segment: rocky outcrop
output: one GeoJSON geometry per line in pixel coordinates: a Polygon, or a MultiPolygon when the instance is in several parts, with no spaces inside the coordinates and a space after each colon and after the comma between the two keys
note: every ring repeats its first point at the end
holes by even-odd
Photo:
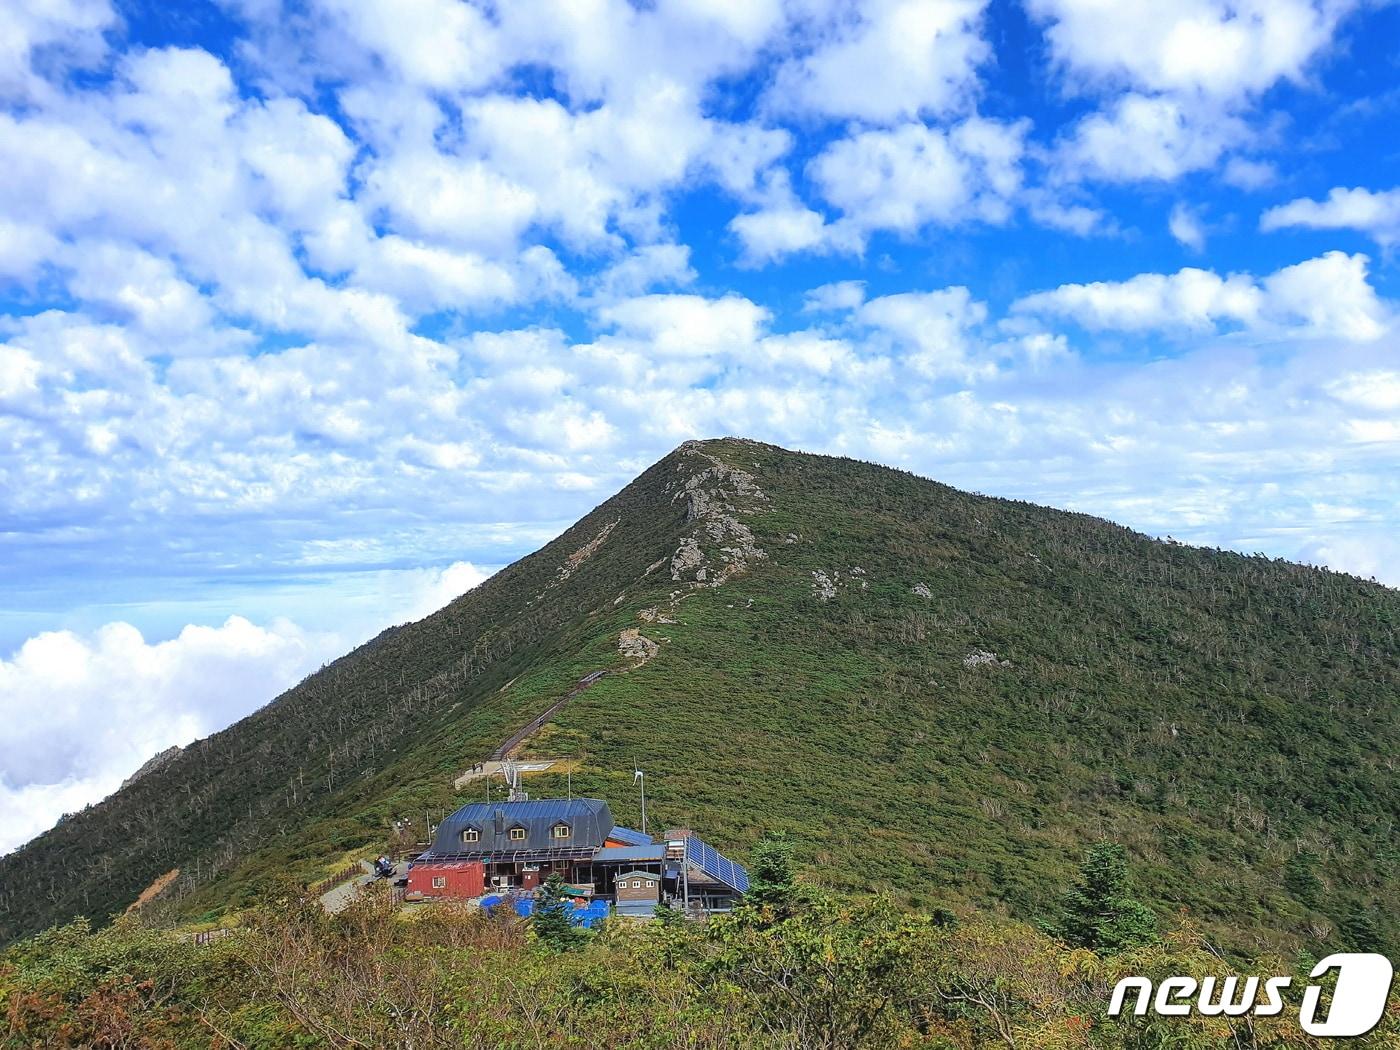
{"type": "Polygon", "coordinates": [[[173,746],[158,753],[144,763],[130,776],[122,782],[121,788],[125,788],[139,779],[156,771],[167,765],[177,757],[182,751],[181,746],[173,746]]]}
{"type": "Polygon", "coordinates": [[[544,589],[527,603],[527,607],[533,605],[555,588],[561,585],[577,572],[586,562],[594,556],[620,522],[620,517],[604,526],[591,540],[568,556],[560,566],[554,579],[547,584],[544,589]]]}
{"type": "Polygon", "coordinates": [[[928,599],[932,599],[932,592],[926,584],[921,582],[914,585],[911,589],[911,593],[920,598],[928,599]]]}
{"type": "Polygon", "coordinates": [[[707,559],[700,549],[698,541],[695,537],[685,537],[671,560],[671,577],[673,581],[679,581],[689,577],[699,582],[705,581],[707,573],[705,563],[707,559]]]}
{"type": "Polygon", "coordinates": [[[659,652],[659,645],[654,641],[642,635],[638,628],[625,628],[620,633],[618,643],[618,651],[624,657],[644,663],[659,652]]]}
{"type": "Polygon", "coordinates": [[[684,480],[674,487],[672,501],[685,501],[687,522],[698,525],[692,534],[684,538],[671,559],[671,579],[677,582],[689,582],[693,585],[716,587],[745,570],[752,562],[767,558],[767,553],[759,547],[751,530],[740,518],[753,512],[769,499],[751,474],[701,450],[696,443],[688,443],[680,448],[684,454],[698,458],[704,466],[687,473],[690,464],[683,464],[684,480]]]}
{"type": "Polygon", "coordinates": [[[1011,661],[999,659],[995,653],[985,650],[977,649],[970,652],[963,660],[963,666],[968,669],[974,669],[988,667],[1011,667],[1011,661]]]}
{"type": "Polygon", "coordinates": [[[620,517],[604,526],[595,537],[582,547],[570,555],[561,566],[556,577],[555,584],[562,583],[570,577],[588,560],[593,556],[620,522],[620,517]]]}
{"type": "Polygon", "coordinates": [[[846,587],[855,587],[861,590],[868,590],[869,584],[865,570],[859,566],[854,566],[844,573],[840,569],[829,573],[823,570],[813,570],[812,575],[813,579],[812,592],[820,600],[825,602],[835,598],[839,590],[846,587]]]}

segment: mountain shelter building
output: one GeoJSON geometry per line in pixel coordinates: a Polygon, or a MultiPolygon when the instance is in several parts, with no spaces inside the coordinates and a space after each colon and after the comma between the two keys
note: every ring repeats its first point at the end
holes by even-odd
{"type": "Polygon", "coordinates": [[[408,892],[411,898],[465,897],[480,884],[487,892],[532,891],[555,872],[580,896],[614,900],[622,914],[647,915],[659,902],[698,912],[727,911],[750,886],[746,871],[684,828],[667,831],[659,842],[647,834],[615,824],[607,802],[598,799],[572,798],[468,803],[441,822],[429,850],[418,856],[410,870],[408,892]],[[462,874],[479,869],[480,880],[462,874]]]}

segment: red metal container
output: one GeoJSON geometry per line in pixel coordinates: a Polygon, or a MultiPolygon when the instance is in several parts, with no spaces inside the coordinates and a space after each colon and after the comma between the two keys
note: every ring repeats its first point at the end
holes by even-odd
{"type": "Polygon", "coordinates": [[[478,861],[430,861],[416,863],[409,872],[406,894],[410,896],[420,895],[424,898],[459,899],[470,899],[482,896],[485,891],[484,865],[478,861]]]}

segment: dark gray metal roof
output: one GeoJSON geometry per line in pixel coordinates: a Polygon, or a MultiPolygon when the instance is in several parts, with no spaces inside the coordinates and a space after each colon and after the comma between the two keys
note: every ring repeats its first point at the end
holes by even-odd
{"type": "Polygon", "coordinates": [[[663,844],[652,844],[621,847],[608,847],[598,850],[593,859],[595,863],[659,862],[665,859],[667,847],[663,844]]]}
{"type": "Polygon", "coordinates": [[[601,847],[614,826],[607,802],[596,799],[574,799],[549,799],[512,802],[474,803],[464,806],[445,819],[439,827],[430,852],[434,855],[474,854],[567,848],[571,850],[601,847]],[[570,835],[563,839],[554,838],[552,828],[561,823],[569,825],[570,835]],[[474,841],[464,841],[462,833],[469,828],[474,828],[478,836],[474,841]],[[517,826],[525,829],[524,839],[513,839],[509,832],[517,826]]]}

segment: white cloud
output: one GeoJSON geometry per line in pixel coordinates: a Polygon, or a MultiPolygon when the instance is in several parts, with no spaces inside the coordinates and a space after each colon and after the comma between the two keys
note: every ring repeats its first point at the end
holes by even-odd
{"type": "Polygon", "coordinates": [[[1276,181],[1278,176],[1275,167],[1271,163],[1239,157],[1232,157],[1226,164],[1221,176],[1226,183],[1242,190],[1253,191],[1270,185],[1276,181]]]}
{"type": "Polygon", "coordinates": [[[1389,369],[1376,369],[1371,371],[1357,372],[1341,376],[1327,385],[1328,392],[1341,400],[1378,412],[1400,412],[1400,371],[1389,369]]]}
{"type": "Polygon", "coordinates": [[[333,648],[286,622],[260,627],[236,616],[216,628],[189,626],[171,641],[149,645],[130,624],[112,623],[87,638],[63,631],[31,637],[8,661],[0,661],[0,693],[6,697],[6,732],[0,739],[0,765],[6,772],[0,787],[0,852],[12,848],[52,823],[67,808],[104,797],[148,757],[173,744],[186,744],[247,714],[333,654],[333,648]]]}
{"type": "Polygon", "coordinates": [[[803,312],[843,312],[853,310],[860,306],[865,300],[865,282],[856,280],[849,280],[823,285],[808,291],[804,297],[803,312]]]}
{"type": "Polygon", "coordinates": [[[1378,297],[1368,281],[1368,258],[1362,254],[1349,255],[1334,251],[1317,258],[1284,268],[1265,278],[1263,282],[1271,312],[1279,324],[1292,325],[1302,322],[1308,332],[1360,342],[1374,341],[1386,334],[1391,324],[1391,309],[1378,297]]]}
{"type": "Polygon", "coordinates": [[[1260,230],[1268,232],[1291,227],[1319,229],[1352,229],[1366,234],[1384,248],[1400,242],[1400,189],[1374,192],[1363,188],[1335,187],[1323,202],[1302,198],[1269,209],[1261,215],[1260,230]]]}
{"type": "Polygon", "coordinates": [[[1211,108],[1204,109],[1173,98],[1127,93],[1105,110],[1085,117],[1062,143],[1057,162],[1062,175],[1075,178],[1092,177],[1108,181],[1173,180],[1186,173],[1212,167],[1225,152],[1249,140],[1248,127],[1238,118],[1211,108]]]}
{"type": "Polygon", "coordinates": [[[1247,274],[1220,275],[1196,268],[1186,268],[1174,274],[1140,274],[1126,281],[1068,285],[1023,297],[1012,306],[1016,313],[1065,317],[1093,330],[1142,331],[1177,328],[1213,330],[1218,326],[1237,326],[1270,336],[1325,337],[1366,343],[1380,338],[1390,327],[1390,311],[1368,282],[1366,256],[1334,252],[1281,269],[1259,280],[1247,274]]]}
{"type": "Polygon", "coordinates": [[[1126,84],[1148,90],[1231,100],[1263,92],[1281,79],[1301,81],[1309,62],[1329,45],[1339,20],[1354,4],[1345,0],[1185,0],[1165,8],[1151,0],[1029,0],[1031,15],[1049,24],[1045,32],[1054,58],[1076,79],[1090,86],[1126,84]]]}
{"type": "Polygon", "coordinates": [[[975,301],[966,288],[955,287],[927,293],[903,293],[876,298],[862,305],[856,313],[857,321],[890,340],[891,350],[905,359],[917,374],[927,378],[954,376],[968,380],[995,372],[989,362],[976,360],[976,340],[972,331],[987,320],[986,304],[975,301]]]}
{"type": "Polygon", "coordinates": [[[858,10],[837,5],[811,29],[815,41],[809,53],[789,60],[778,69],[767,101],[776,110],[887,123],[955,112],[965,108],[977,90],[976,69],[990,57],[990,50],[980,34],[985,0],[878,0],[858,10]]]}
{"type": "Polygon", "coordinates": [[[472,5],[451,0],[395,0],[394,4],[350,0],[324,0],[318,5],[337,31],[344,33],[348,40],[384,64],[394,77],[435,90],[474,88],[483,86],[503,71],[505,54],[499,32],[482,12],[472,5]]]}
{"type": "Polygon", "coordinates": [[[1220,323],[1252,324],[1261,314],[1264,296],[1251,276],[1237,274],[1222,278],[1211,272],[1188,267],[1175,274],[1140,274],[1126,281],[1063,285],[1056,289],[1023,297],[1013,305],[1017,312],[1065,317],[1094,330],[1144,331],[1166,327],[1208,328],[1220,323]]]}
{"type": "Polygon", "coordinates": [[[87,635],[65,630],[36,634],[0,663],[0,695],[4,695],[6,728],[0,743],[0,855],[54,824],[60,815],[104,798],[147,759],[172,745],[184,746],[244,717],[322,665],[389,624],[422,618],[483,581],[485,574],[469,563],[457,562],[441,570],[413,570],[382,574],[376,622],[354,625],[340,621],[334,630],[309,631],[283,619],[261,626],[235,615],[216,627],[189,625],[168,641],[149,642],[130,623],[112,622],[87,635]]]}
{"type": "Polygon", "coordinates": [[[1028,189],[1023,196],[1030,216],[1040,225],[1082,237],[1098,234],[1116,233],[1116,223],[1101,209],[1062,200],[1040,187],[1028,189]]]}
{"type": "Polygon", "coordinates": [[[769,315],[767,310],[740,296],[730,295],[717,300],[687,294],[656,294],[623,301],[600,309],[597,314],[601,322],[616,329],[623,340],[640,342],[659,357],[686,357],[730,353],[751,346],[757,339],[769,315]]]}
{"type": "Polygon", "coordinates": [[[743,247],[743,260],[750,265],[759,265],[780,260],[789,255],[805,251],[821,249],[831,234],[824,216],[794,198],[779,204],[766,206],[761,210],[738,215],[729,223],[729,228],[739,239],[743,247]]]}
{"type": "Polygon", "coordinates": [[[86,68],[97,64],[106,52],[105,32],[118,26],[118,17],[108,0],[55,0],[47,3],[25,4],[7,4],[0,8],[0,96],[46,96],[51,91],[43,76],[71,68],[86,68]],[[33,69],[36,59],[41,68],[33,69]]]}
{"type": "Polygon", "coordinates": [[[478,586],[487,578],[487,574],[471,563],[458,561],[442,569],[404,570],[387,574],[394,597],[388,605],[399,610],[395,615],[398,622],[418,620],[442,608],[453,600],[478,586]]]}
{"type": "Polygon", "coordinates": [[[835,142],[810,163],[808,174],[824,198],[843,213],[829,234],[834,244],[858,250],[871,232],[882,229],[910,235],[931,224],[954,225],[976,221],[1001,224],[1011,216],[1012,200],[1022,184],[1021,160],[1027,126],[971,118],[947,132],[918,123],[905,124],[889,131],[865,131],[835,142]]]}
{"type": "MultiPolygon", "coordinates": [[[[1063,137],[1056,166],[1061,177],[1102,179],[1110,181],[1173,180],[1187,173],[1213,167],[1227,151],[1250,145],[1255,136],[1245,118],[1266,91],[1281,81],[1304,82],[1310,64],[1329,49],[1341,19],[1357,5],[1349,0],[1185,0],[1166,9],[1148,0],[1126,0],[1107,4],[1093,0],[1029,0],[1030,14],[1044,25],[1052,56],[1071,90],[1108,96],[1110,100],[1063,137]]],[[[1251,188],[1264,184],[1269,174],[1265,165],[1235,158],[1226,174],[1227,181],[1251,188]]]]}
{"type": "Polygon", "coordinates": [[[609,266],[596,278],[597,296],[605,301],[642,295],[654,287],[663,285],[680,286],[692,283],[697,275],[690,263],[690,250],[688,246],[670,243],[641,246],[609,266]]]}
{"type": "Polygon", "coordinates": [[[1168,225],[1170,233],[1179,243],[1198,253],[1204,250],[1206,242],[1206,231],[1197,211],[1183,202],[1177,202],[1170,213],[1168,225]]]}

